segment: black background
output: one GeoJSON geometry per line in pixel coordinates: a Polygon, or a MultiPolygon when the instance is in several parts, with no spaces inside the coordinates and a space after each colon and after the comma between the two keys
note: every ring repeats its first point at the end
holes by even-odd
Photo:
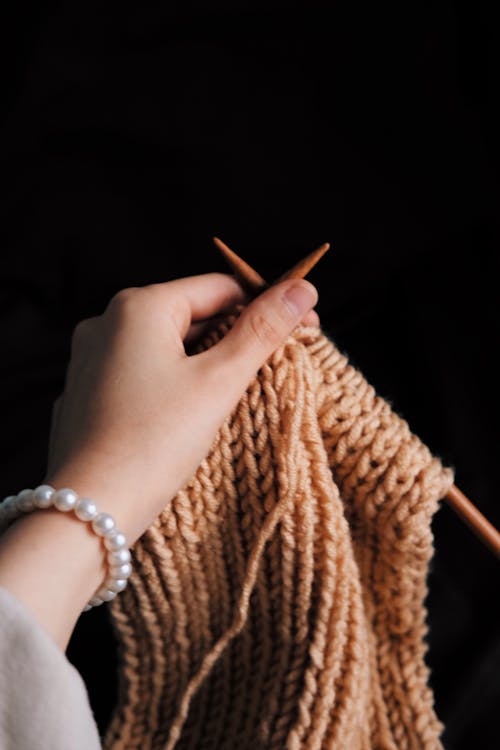
{"type": "MultiPolygon", "coordinates": [[[[44,475],[52,403],[62,389],[72,329],[80,319],[101,313],[116,290],[214,270],[227,271],[209,239],[215,233],[272,280],[324,240],[333,247],[310,276],[321,294],[318,309],[325,330],[430,448],[456,471],[456,482],[496,526],[500,526],[497,479],[499,443],[497,259],[498,247],[498,34],[489,5],[463,2],[403,3],[398,9],[327,2],[216,2],[139,3],[131,9],[122,3],[40,3],[33,10],[19,3],[2,25],[1,235],[1,333],[2,497],[38,483],[44,475]]],[[[448,727],[443,739],[447,750],[499,747],[494,713],[500,706],[500,647],[498,610],[498,562],[444,504],[433,523],[436,550],[429,582],[429,661],[438,714],[448,727]]],[[[114,650],[104,607],[81,617],[67,653],[85,677],[100,729],[104,729],[114,698],[114,650]]]]}

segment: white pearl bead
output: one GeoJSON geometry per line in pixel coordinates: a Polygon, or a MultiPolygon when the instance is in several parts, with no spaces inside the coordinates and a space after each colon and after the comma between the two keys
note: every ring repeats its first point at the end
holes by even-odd
{"type": "Polygon", "coordinates": [[[99,513],[96,518],[92,522],[92,527],[95,533],[100,536],[104,536],[108,532],[115,528],[115,522],[111,515],[104,513],[99,513]]]}
{"type": "Polygon", "coordinates": [[[76,493],[72,490],[68,488],[63,489],[59,490],[54,494],[53,500],[53,504],[59,511],[67,512],[73,509],[76,504],[78,497],[76,493]]]}
{"type": "Polygon", "coordinates": [[[117,550],[127,545],[127,541],[125,535],[120,531],[114,528],[111,532],[107,533],[104,537],[104,544],[107,549],[111,551],[117,550]]]}
{"type": "Polygon", "coordinates": [[[55,493],[55,489],[48,485],[39,485],[34,491],[33,496],[33,500],[35,507],[44,509],[50,507],[53,502],[53,497],[55,493]]]}
{"type": "Polygon", "coordinates": [[[8,518],[12,515],[17,514],[17,495],[10,495],[5,498],[0,506],[0,512],[3,517],[8,518]]]}
{"type": "Polygon", "coordinates": [[[117,579],[109,578],[105,583],[105,587],[109,590],[119,593],[125,589],[127,585],[127,580],[123,579],[117,579]]]}
{"type": "Polygon", "coordinates": [[[117,593],[108,589],[101,588],[97,593],[97,597],[98,596],[104,601],[110,601],[116,597],[117,593]]]}
{"type": "Polygon", "coordinates": [[[121,548],[121,549],[109,552],[107,556],[108,561],[110,566],[119,565],[130,562],[131,558],[131,554],[127,548],[121,548]]]}
{"type": "Polygon", "coordinates": [[[7,496],[0,504],[0,528],[4,527],[23,512],[27,512],[37,508],[43,509],[53,506],[64,513],[74,509],[75,514],[80,520],[91,523],[94,532],[102,538],[108,551],[108,560],[109,567],[107,580],[86,604],[81,612],[85,612],[94,607],[113,600],[127,585],[127,579],[132,574],[131,557],[125,534],[117,529],[113,517],[107,513],[100,513],[95,502],[89,498],[79,498],[76,492],[67,487],[57,491],[49,485],[43,484],[34,490],[30,488],[22,490],[18,495],[7,496]]]}
{"type": "Polygon", "coordinates": [[[98,511],[96,503],[92,499],[88,498],[79,498],[74,508],[74,512],[79,519],[83,521],[90,521],[94,519],[98,515],[98,511]]]}
{"type": "Polygon", "coordinates": [[[33,501],[33,489],[23,489],[17,496],[17,507],[21,510],[25,512],[33,510],[34,506],[33,501]]]}
{"type": "Polygon", "coordinates": [[[118,579],[126,579],[130,576],[132,569],[130,563],[124,563],[120,565],[112,565],[109,569],[109,573],[114,577],[118,579]]]}
{"type": "Polygon", "coordinates": [[[0,530],[7,528],[12,519],[19,515],[19,511],[17,507],[17,495],[12,495],[5,498],[0,505],[0,530]]]}

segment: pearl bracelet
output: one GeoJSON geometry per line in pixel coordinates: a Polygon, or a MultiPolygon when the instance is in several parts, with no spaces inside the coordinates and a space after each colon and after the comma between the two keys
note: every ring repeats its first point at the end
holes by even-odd
{"type": "Polygon", "coordinates": [[[6,529],[12,521],[25,512],[53,507],[63,512],[73,511],[78,519],[91,524],[91,528],[97,536],[102,538],[107,552],[108,573],[104,582],[96,591],[84,608],[84,612],[107,601],[114,599],[118,593],[124,590],[132,571],[131,556],[124,533],[118,530],[112,516],[106,513],[99,512],[95,502],[91,498],[80,497],[73,490],[66,488],[57,491],[49,485],[41,485],[34,489],[24,489],[16,495],[7,496],[0,504],[0,533],[6,529]]]}

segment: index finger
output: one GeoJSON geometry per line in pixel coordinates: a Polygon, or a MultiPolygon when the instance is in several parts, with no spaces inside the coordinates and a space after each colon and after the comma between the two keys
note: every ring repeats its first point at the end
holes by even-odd
{"type": "Polygon", "coordinates": [[[248,293],[241,286],[234,275],[214,272],[185,277],[162,283],[152,284],[145,287],[153,292],[164,296],[177,328],[182,338],[186,335],[192,322],[201,321],[214,316],[226,310],[239,303],[245,303],[249,301],[248,293]]]}

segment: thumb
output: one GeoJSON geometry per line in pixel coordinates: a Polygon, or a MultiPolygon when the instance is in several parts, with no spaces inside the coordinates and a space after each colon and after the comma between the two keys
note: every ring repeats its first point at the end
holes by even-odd
{"type": "Polygon", "coordinates": [[[227,367],[228,377],[232,384],[244,388],[256,372],[281,343],[282,344],[304,316],[318,301],[317,289],[308,281],[301,279],[291,279],[279,283],[269,288],[250,303],[242,312],[231,329],[221,341],[201,355],[207,359],[211,359],[219,373],[227,367]]]}

